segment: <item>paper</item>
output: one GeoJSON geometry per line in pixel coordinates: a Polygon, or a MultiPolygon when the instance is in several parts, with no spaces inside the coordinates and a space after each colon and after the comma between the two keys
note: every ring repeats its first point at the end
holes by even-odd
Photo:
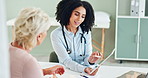
{"type": "Polygon", "coordinates": [[[98,71],[96,74],[97,75],[91,76],[86,73],[81,73],[79,77],[77,78],[88,78],[86,77],[91,78],[101,78],[99,74],[98,75],[98,71]],[[87,77],[80,76],[83,75],[87,77]]]}

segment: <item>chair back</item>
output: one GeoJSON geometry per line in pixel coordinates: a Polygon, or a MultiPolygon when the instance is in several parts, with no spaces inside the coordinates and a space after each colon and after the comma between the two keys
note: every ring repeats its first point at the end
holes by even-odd
{"type": "Polygon", "coordinates": [[[59,62],[57,54],[53,51],[53,52],[50,53],[49,62],[54,62],[59,63],[59,62]]]}

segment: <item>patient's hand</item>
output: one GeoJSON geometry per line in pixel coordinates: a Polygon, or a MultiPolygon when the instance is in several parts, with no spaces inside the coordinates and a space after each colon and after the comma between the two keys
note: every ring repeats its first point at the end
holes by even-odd
{"type": "Polygon", "coordinates": [[[87,69],[86,67],[84,71],[88,74],[92,76],[96,75],[96,74],[98,70],[97,68],[94,72],[91,73],[91,72],[93,69],[89,67],[87,67],[87,69]]]}
{"type": "Polygon", "coordinates": [[[57,65],[52,67],[44,69],[43,70],[44,75],[53,75],[51,74],[55,75],[53,74],[58,74],[62,75],[65,71],[63,66],[59,65],[57,65]]]}

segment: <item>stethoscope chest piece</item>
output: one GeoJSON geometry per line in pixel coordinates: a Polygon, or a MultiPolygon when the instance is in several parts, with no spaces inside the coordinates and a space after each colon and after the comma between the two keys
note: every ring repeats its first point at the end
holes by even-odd
{"type": "Polygon", "coordinates": [[[80,56],[86,56],[84,54],[80,54],[80,56]]]}
{"type": "Polygon", "coordinates": [[[66,53],[71,54],[71,51],[69,50],[66,51],[68,52],[66,53]]]}

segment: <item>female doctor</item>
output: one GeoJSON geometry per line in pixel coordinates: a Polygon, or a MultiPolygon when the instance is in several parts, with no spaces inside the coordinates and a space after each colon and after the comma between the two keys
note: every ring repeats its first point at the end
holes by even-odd
{"type": "Polygon", "coordinates": [[[101,54],[97,52],[93,52],[92,54],[92,50],[91,33],[91,27],[93,26],[94,22],[94,12],[92,7],[89,3],[85,1],[75,0],[64,0],[60,1],[57,7],[56,16],[57,21],[61,24],[61,27],[59,27],[53,31],[52,31],[51,35],[51,39],[53,47],[58,57],[60,63],[61,63],[70,69],[79,72],[84,72],[90,75],[95,75],[98,70],[97,70],[92,73],[89,73],[93,70],[92,69],[90,66],[90,65],[94,65],[96,61],[100,59],[99,57],[95,57],[97,56],[101,56],[101,54]]]}

